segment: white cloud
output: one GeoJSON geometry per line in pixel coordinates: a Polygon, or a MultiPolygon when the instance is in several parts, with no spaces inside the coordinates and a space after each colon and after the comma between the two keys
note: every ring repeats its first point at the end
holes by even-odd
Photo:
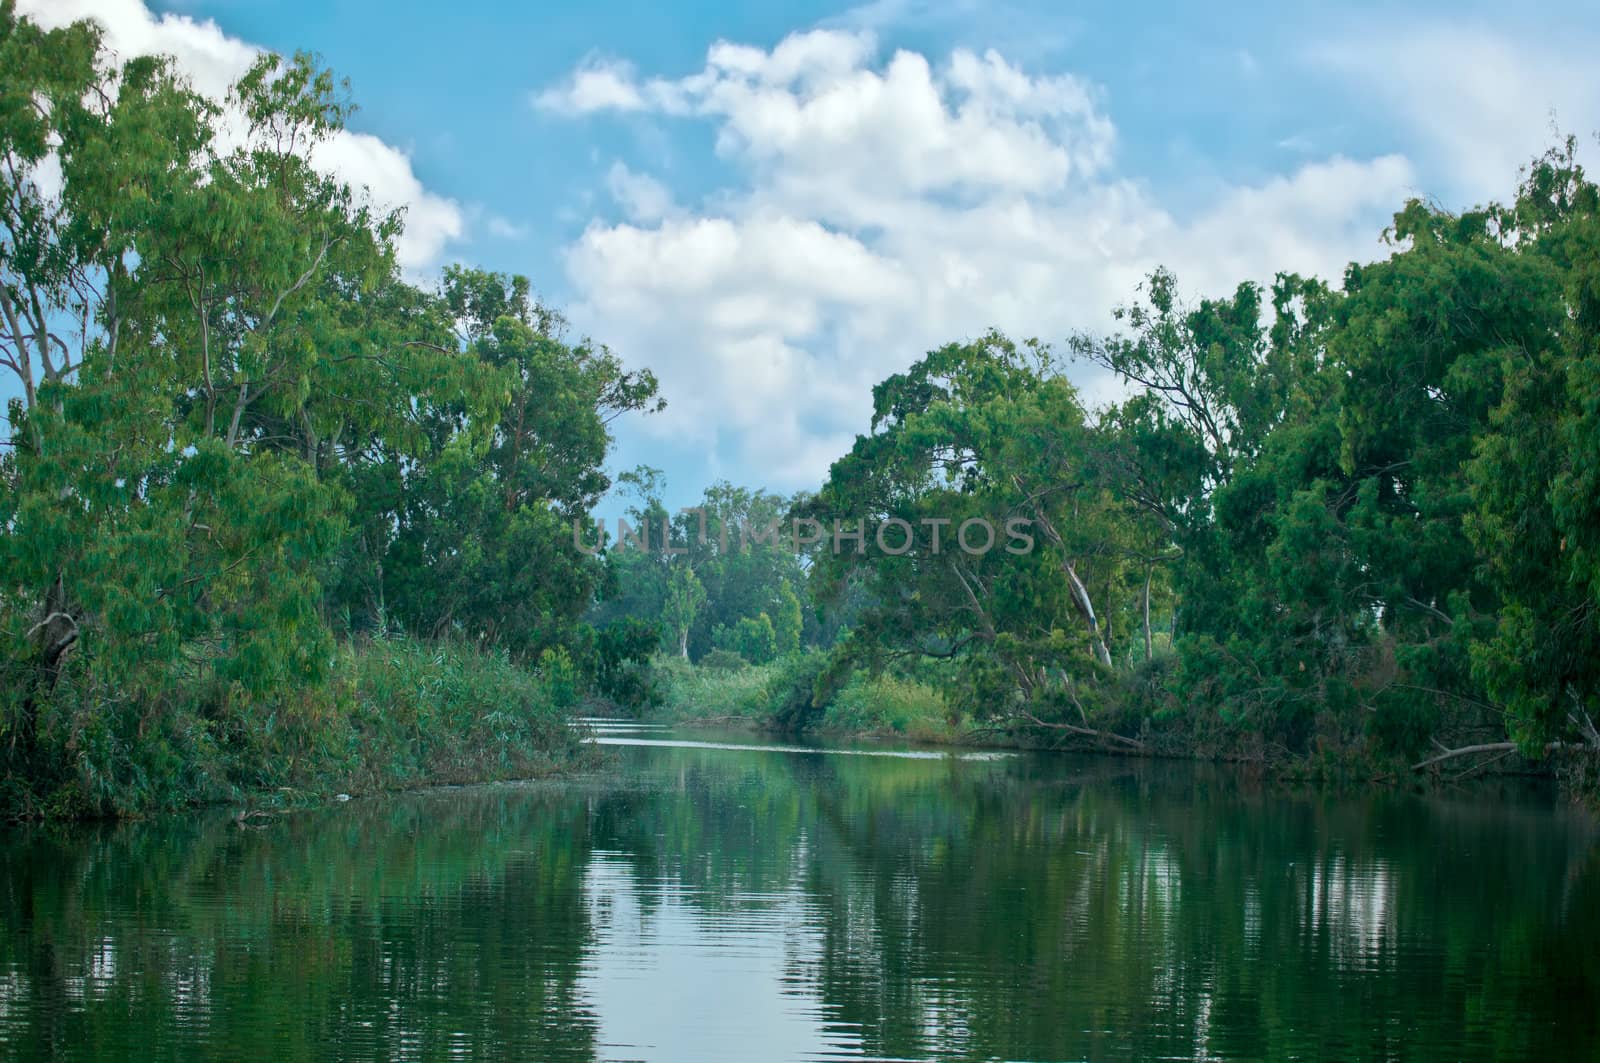
{"type": "Polygon", "coordinates": [[[462,209],[454,200],[429,192],[414,173],[408,155],[372,135],[344,130],[315,148],[312,160],[320,167],[358,186],[365,186],[376,204],[391,208],[405,207],[405,226],[396,244],[396,257],[402,267],[416,272],[441,261],[448,245],[464,236],[465,228],[462,209]]]}
{"type": "Polygon", "coordinates": [[[1527,42],[1510,36],[1504,28],[1462,23],[1387,25],[1382,32],[1361,32],[1310,47],[1309,59],[1343,77],[1400,122],[1406,135],[1418,143],[1431,172],[1436,170],[1449,193],[1474,202],[1505,198],[1513,191],[1517,171],[1553,143],[1552,116],[1563,132],[1578,135],[1592,151],[1592,134],[1600,120],[1600,69],[1591,58],[1600,48],[1600,34],[1571,27],[1556,41],[1527,42]]]}
{"type": "Polygon", "coordinates": [[[991,50],[982,56],[960,49],[937,71],[919,53],[899,51],[881,69],[872,65],[876,46],[870,34],[817,29],[788,37],[770,52],[722,41],[710,47],[704,71],[683,79],[639,81],[629,65],[611,62],[581,68],[565,84],[535,96],[536,106],[564,114],[646,111],[664,115],[707,118],[716,121],[718,154],[810,190],[820,208],[849,211],[861,205],[860,194],[873,191],[892,197],[935,192],[978,194],[999,190],[1044,191],[1062,187],[1070,177],[1096,172],[1109,162],[1114,139],[1113,125],[1098,113],[1089,84],[1070,76],[1030,78],[991,50]]]}
{"type": "Polygon", "coordinates": [[[676,212],[671,193],[661,182],[647,175],[635,173],[619,161],[612,164],[606,181],[611,195],[630,220],[637,222],[659,221],[676,212]]]}
{"type": "Polygon", "coordinates": [[[647,104],[635,83],[630,65],[600,60],[591,62],[575,71],[567,85],[537,93],[532,98],[534,105],[542,109],[569,114],[582,114],[605,109],[626,111],[643,110],[647,104]]]}
{"type": "MultiPolygon", "coordinates": [[[[90,17],[103,27],[105,44],[119,55],[170,54],[197,91],[221,100],[229,86],[262,52],[261,48],[225,34],[215,22],[172,13],[156,16],[139,0],[20,0],[19,12],[48,28],[90,17]]],[[[438,263],[451,243],[460,240],[465,233],[464,212],[456,201],[429,191],[415,174],[408,153],[373,136],[344,130],[317,148],[313,161],[318,167],[358,187],[367,187],[374,205],[384,209],[405,208],[406,228],[396,247],[401,266],[414,273],[438,263]]]]}
{"type": "MultiPolygon", "coordinates": [[[[731,474],[786,489],[814,483],[867,424],[871,385],[937,345],[999,326],[1014,335],[1059,339],[1077,329],[1102,327],[1148,271],[1162,263],[1176,269],[1187,290],[1213,293],[1287,268],[1337,277],[1348,259],[1373,257],[1381,224],[1412,188],[1413,170],[1403,157],[1323,160],[1262,184],[1232,188],[1196,217],[1177,218],[1154,202],[1142,183],[1114,173],[1115,130],[1093,86],[1071,75],[1031,76],[996,53],[955,52],[940,65],[906,50],[882,60],[867,33],[815,31],[790,37],[770,51],[722,42],[710,48],[704,70],[681,79],[642,79],[626,64],[591,64],[537,99],[539,107],[565,113],[626,112],[709,121],[718,151],[745,179],[694,207],[677,204],[660,183],[615,163],[608,183],[627,221],[593,220],[567,252],[567,271],[581,299],[572,316],[660,377],[670,408],[639,430],[704,445],[731,474]],[[584,81],[605,70],[604,92],[584,81]]],[[[1081,380],[1092,396],[1108,395],[1109,381],[1081,380]]]]}

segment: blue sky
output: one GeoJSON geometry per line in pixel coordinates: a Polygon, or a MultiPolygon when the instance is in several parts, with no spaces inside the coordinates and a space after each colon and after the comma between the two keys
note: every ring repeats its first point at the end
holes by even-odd
{"type": "MultiPolygon", "coordinates": [[[[1195,296],[1289,268],[1335,276],[1346,261],[1382,254],[1376,235],[1407,195],[1425,195],[1455,208],[1510,193],[1518,164],[1551,142],[1552,119],[1590,144],[1600,123],[1600,15],[1579,2],[1515,11],[1509,4],[1356,4],[1316,11],[1293,5],[976,4],[884,0],[869,4],[594,3],[566,6],[495,3],[23,0],[22,9],[50,21],[87,14],[100,18],[119,51],[172,51],[201,87],[220,86],[253,49],[311,49],[351,82],[361,112],[328,163],[411,213],[406,268],[421,279],[451,260],[524,273],[576,326],[662,378],[668,413],[620,426],[617,466],[646,462],[666,469],[673,503],[687,504],[715,477],[789,490],[814,485],[867,421],[868,387],[935,344],[996,328],[1052,340],[1107,325],[1107,313],[1154,264],[1171,265],[1195,296]]],[[[1107,380],[1079,380],[1091,400],[1113,393],[1107,380]]]]}

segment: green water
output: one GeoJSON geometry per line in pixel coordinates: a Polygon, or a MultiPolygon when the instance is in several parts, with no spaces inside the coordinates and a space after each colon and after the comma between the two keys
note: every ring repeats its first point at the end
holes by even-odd
{"type": "Polygon", "coordinates": [[[996,1059],[1578,1060],[1600,1058],[1600,854],[1591,822],[1540,793],[1500,785],[1423,795],[1388,792],[1339,797],[1241,781],[1235,774],[1180,764],[1033,756],[968,759],[650,744],[613,729],[617,768],[596,779],[357,800],[243,830],[222,813],[101,829],[19,829],[0,834],[0,1058],[681,1060],[996,1059]]]}

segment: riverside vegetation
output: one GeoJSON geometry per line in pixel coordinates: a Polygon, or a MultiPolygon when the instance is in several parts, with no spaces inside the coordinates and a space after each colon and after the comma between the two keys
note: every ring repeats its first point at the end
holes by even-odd
{"type": "MultiPolygon", "coordinates": [[[[1128,753],[1194,754],[1257,761],[1282,769],[1359,777],[1517,766],[1557,771],[1592,793],[1600,687],[1600,202],[1569,141],[1533,162],[1514,201],[1455,215],[1413,200],[1395,216],[1386,260],[1348,268],[1340,287],[1285,273],[1266,289],[1244,282],[1230,296],[1185,303],[1171,274],[1157,270],[1118,317],[1118,335],[1072,337],[1061,352],[994,333],[936,350],[874,388],[872,423],[816,493],[788,500],[785,513],[833,530],[869,529],[862,544],[827,536],[799,557],[724,548],[720,527],[761,526],[782,501],[720,485],[701,503],[710,535],[687,513],[673,527],[684,553],[628,556],[619,577],[675,634],[664,645],[703,667],[672,672],[675,715],[743,716],[783,730],[833,726],[1075,744],[1128,753]],[[956,528],[978,518],[997,528],[1025,519],[1040,547],[1029,552],[934,550],[923,535],[902,553],[880,548],[870,524],[956,528]],[[1070,360],[1116,374],[1129,397],[1104,409],[1087,409],[1063,369],[1070,360]],[[802,577],[818,614],[773,648],[784,587],[802,577]],[[888,709],[911,684],[938,690],[939,711],[888,709]],[[764,598],[748,588],[752,558],[768,558],[764,598]],[[730,652],[766,671],[728,670],[730,652]]],[[[646,488],[635,522],[666,518],[646,488]]]]}
{"type": "Polygon", "coordinates": [[[571,715],[583,701],[698,718],[741,716],[785,732],[822,728],[1226,757],[1347,775],[1533,765],[1592,788],[1600,735],[1600,198],[1568,141],[1533,162],[1512,201],[1455,214],[1417,200],[1400,206],[1383,260],[1349,268],[1339,284],[1290,274],[1190,302],[1167,271],[1151,274],[1108,336],[1076,335],[1058,347],[991,334],[931,351],[873,389],[871,425],[816,491],[791,497],[717,483],[697,514],[668,514],[656,470],[606,474],[612,421],[661,408],[655,378],[567,328],[520,277],[452,266],[429,286],[401,274],[395,252],[404,222],[318,168],[319,149],[348,118],[347,90],[309,56],[265,57],[220,101],[199,96],[160,58],[113,62],[88,22],[45,33],[0,1],[0,355],[19,382],[0,470],[0,805],[10,816],[134,814],[196,802],[518,776],[585,762],[571,715]],[[1028,553],[854,549],[731,542],[720,531],[778,520],[964,523],[1027,521],[1038,547],[1028,553]],[[662,531],[647,549],[586,548],[573,533],[614,485],[632,494],[634,523],[662,531]],[[1116,376],[1122,401],[1090,409],[1068,378],[1072,363],[1116,376]]]}
{"type": "Polygon", "coordinates": [[[0,358],[19,380],[0,477],[0,806],[13,815],[118,815],[217,799],[526,775],[585,759],[568,710],[584,694],[626,697],[647,647],[628,623],[597,629],[583,618],[607,578],[604,566],[571,548],[568,519],[585,513],[610,485],[602,470],[613,417],[658,405],[651,374],[626,370],[604,346],[565,340],[562,320],[533,301],[526,279],[451,267],[431,290],[406,282],[395,263],[402,222],[317,168],[318,152],[349,115],[342,87],[307,56],[262,58],[220,102],[198,96],[159,58],[113,63],[90,22],[44,33],[3,4],[0,13],[0,358]]]}

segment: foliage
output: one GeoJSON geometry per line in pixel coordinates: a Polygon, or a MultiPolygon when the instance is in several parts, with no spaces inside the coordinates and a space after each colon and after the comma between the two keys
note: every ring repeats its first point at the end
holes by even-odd
{"type": "MultiPolygon", "coordinates": [[[[696,661],[718,648],[743,654],[747,660],[760,664],[799,649],[808,636],[806,616],[797,588],[807,585],[802,556],[795,551],[786,521],[793,500],[720,482],[707,489],[699,505],[672,516],[660,501],[665,484],[659,471],[643,466],[618,478],[636,500],[628,515],[629,543],[616,542],[606,554],[616,591],[595,607],[594,616],[601,620],[617,617],[660,617],[663,622],[661,650],[696,661]],[[763,615],[771,629],[771,647],[761,626],[763,615]]],[[[820,641],[820,631],[811,630],[811,645],[820,641]]]]}
{"type": "Polygon", "coordinates": [[[674,722],[698,722],[744,720],[763,726],[768,716],[767,687],[779,665],[743,666],[736,668],[696,665],[671,657],[658,661],[658,670],[663,686],[663,697],[659,712],[662,718],[674,722]]]}
{"type": "Polygon", "coordinates": [[[772,621],[763,611],[755,617],[742,617],[732,629],[720,625],[713,631],[713,643],[718,651],[730,652],[753,664],[766,664],[777,658],[777,638],[772,621]]]}
{"type": "Polygon", "coordinates": [[[1533,164],[1515,201],[1455,215],[1415,200],[1396,213],[1387,259],[1347,270],[1342,288],[1285,273],[1267,289],[1242,283],[1230,297],[1185,303],[1172,273],[1153,272],[1112,336],[1074,336],[1069,353],[1116,375],[1131,389],[1124,400],[1094,412],[1084,407],[1049,348],[992,335],[938,349],[875,388],[873,422],[803,511],[819,521],[903,521],[921,536],[905,552],[818,553],[814,584],[824,604],[856,596],[855,621],[833,655],[827,686],[850,682],[852,671],[915,660],[951,662],[943,687],[960,709],[1004,725],[1037,727],[1109,748],[1201,748],[1227,755],[1406,763],[1444,747],[1517,749],[1534,760],[1558,748],[1600,755],[1600,653],[1599,480],[1592,471],[1600,448],[1600,333],[1600,199],[1566,143],[1533,164]],[[996,527],[1024,519],[1038,548],[1010,554],[949,549],[949,529],[980,517],[996,527]],[[946,550],[928,541],[935,523],[946,528],[946,550]]]}
{"type": "Polygon", "coordinates": [[[587,763],[592,755],[568,720],[576,691],[571,661],[559,650],[547,654],[537,671],[515,664],[504,652],[488,654],[458,642],[429,642],[392,638],[340,644],[329,663],[331,681],[315,686],[284,684],[262,697],[221,679],[174,688],[138,706],[140,713],[109,711],[127,704],[126,696],[66,677],[45,705],[36,738],[34,775],[10,771],[0,781],[0,797],[13,815],[60,817],[140,814],[194,803],[241,800],[259,794],[287,797],[369,792],[430,784],[520,778],[587,763]],[[247,716],[230,710],[240,701],[257,709],[247,716]]]}
{"type": "MultiPolygon", "coordinates": [[[[606,567],[574,544],[570,526],[610,487],[603,468],[615,416],[659,408],[654,380],[590,341],[567,342],[559,316],[534,303],[526,279],[452,267],[435,291],[409,284],[394,262],[402,217],[374,212],[363,193],[324,174],[314,159],[352,110],[341,85],[307,56],[261,56],[220,101],[198,96],[162,58],[115,63],[90,21],[45,33],[4,4],[0,15],[0,361],[22,385],[0,474],[0,769],[10,810],[36,811],[59,790],[85,809],[125,811],[274,781],[280,736],[327,745],[349,712],[326,708],[351,659],[335,638],[396,630],[431,639],[456,638],[523,668],[572,661],[565,683],[620,697],[647,697],[638,633],[594,634],[579,622],[606,585],[606,567]]],[[[425,756],[396,778],[453,769],[425,756]]],[[[507,730],[509,757],[523,739],[507,730]]]]}
{"type": "Polygon", "coordinates": [[[558,714],[583,698],[683,712],[693,698],[793,733],[821,726],[929,730],[934,715],[1126,751],[1160,748],[1394,768],[1430,763],[1438,746],[1551,759],[1591,776],[1600,735],[1600,196],[1567,141],[1533,163],[1513,200],[1456,214],[1413,200],[1395,215],[1384,260],[1348,267],[1340,286],[1288,273],[1190,303],[1170,271],[1154,271],[1107,335],[1070,337],[1065,352],[1127,385],[1118,402],[1091,409],[1055,349],[993,332],[933,350],[873,388],[871,423],[812,496],[712,484],[698,507],[669,515],[658,470],[621,475],[636,533],[586,549],[572,533],[613,486],[605,467],[616,417],[660,409],[655,378],[567,327],[520,276],[452,266],[431,289],[402,277],[394,257],[403,222],[315,165],[352,110],[343,85],[306,55],[261,57],[219,101],[200,96],[159,57],[116,62],[89,21],[45,32],[0,2],[0,360],[21,383],[0,468],[0,793],[9,812],[125,812],[345,774],[400,782],[526,768],[571,736],[492,706],[487,692],[558,714]],[[447,676],[428,676],[421,647],[386,659],[366,648],[433,643],[447,676]],[[823,533],[810,547],[787,534],[794,518],[823,533]]]}
{"type": "Polygon", "coordinates": [[[706,601],[706,591],[689,565],[677,565],[672,567],[666,582],[666,592],[662,606],[663,623],[667,631],[674,636],[679,656],[687,660],[689,633],[695,618],[706,601]]]}
{"type": "Polygon", "coordinates": [[[886,673],[875,676],[864,672],[856,674],[838,691],[819,724],[820,729],[847,733],[901,736],[922,741],[947,741],[956,736],[957,731],[941,690],[931,683],[886,673]]]}
{"type": "Polygon", "coordinates": [[[714,649],[698,662],[698,667],[711,671],[739,671],[748,667],[748,662],[737,653],[728,650],[714,649]]]}

